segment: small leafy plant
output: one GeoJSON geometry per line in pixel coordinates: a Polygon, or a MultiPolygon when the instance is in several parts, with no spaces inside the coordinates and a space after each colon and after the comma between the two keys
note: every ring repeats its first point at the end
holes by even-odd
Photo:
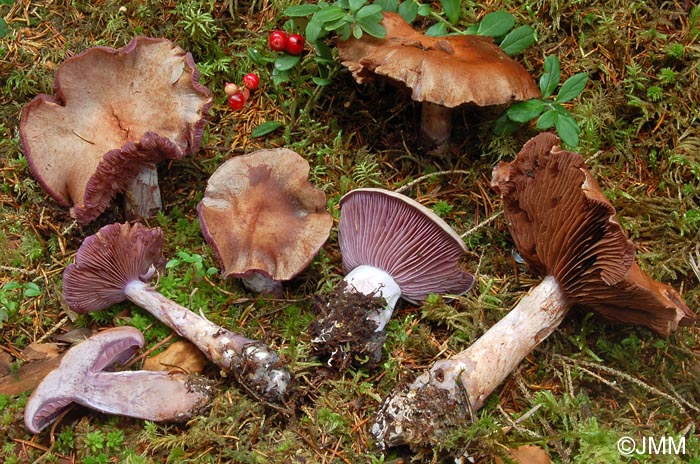
{"type": "Polygon", "coordinates": [[[578,146],[580,129],[576,121],[563,104],[572,100],[581,94],[588,81],[588,75],[583,72],[573,75],[564,82],[555,96],[554,92],[559,86],[561,78],[559,57],[552,55],[547,57],[544,62],[544,71],[539,81],[541,97],[514,104],[497,120],[493,130],[498,134],[510,133],[520,125],[531,121],[537,118],[536,127],[541,130],[546,130],[554,127],[562,141],[572,147],[578,146]]]}
{"type": "MultiPolygon", "coordinates": [[[[515,17],[506,11],[498,11],[487,14],[481,21],[462,30],[457,27],[460,16],[460,2],[456,0],[440,0],[442,11],[438,13],[432,10],[431,5],[422,3],[417,0],[380,0],[370,3],[366,0],[338,0],[332,3],[321,1],[316,4],[305,4],[292,6],[284,10],[284,14],[294,20],[292,22],[305,30],[306,40],[314,46],[320,73],[319,78],[313,81],[318,85],[328,85],[333,74],[330,70],[334,60],[330,48],[323,40],[334,33],[339,40],[346,40],[352,37],[360,39],[365,33],[380,39],[386,37],[386,30],[382,24],[383,12],[394,12],[399,14],[410,24],[418,17],[430,17],[435,20],[434,24],[425,31],[426,35],[441,36],[449,33],[462,34],[472,34],[492,37],[508,55],[518,54],[535,42],[535,31],[529,26],[525,25],[515,28],[515,17]]],[[[299,57],[280,57],[275,62],[275,71],[288,71],[301,61],[299,57]]]]}

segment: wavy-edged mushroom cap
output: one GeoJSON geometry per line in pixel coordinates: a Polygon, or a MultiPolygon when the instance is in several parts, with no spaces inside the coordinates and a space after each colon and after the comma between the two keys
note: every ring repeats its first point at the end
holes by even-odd
{"type": "Polygon", "coordinates": [[[207,113],[212,101],[209,90],[198,83],[199,75],[191,55],[166,39],[136,37],[124,48],[93,47],[67,60],[57,69],[54,85],[54,95],[38,95],[24,109],[20,123],[20,139],[32,173],[49,194],[62,206],[69,208],[80,224],[89,223],[108,207],[114,195],[124,190],[142,168],[162,160],[179,158],[196,150],[200,146],[207,113]]]}
{"type": "Polygon", "coordinates": [[[635,249],[617,221],[614,207],[604,195],[579,154],[560,150],[558,137],[550,133],[542,133],[526,143],[514,161],[510,163],[501,163],[494,168],[492,185],[501,195],[509,228],[519,253],[528,264],[542,275],[551,275],[559,282],[569,302],[594,310],[612,321],[646,326],[662,336],[667,336],[680,325],[690,325],[696,317],[683,301],[677,291],[646,276],[635,262],[635,249]]]}
{"type": "Polygon", "coordinates": [[[412,100],[433,103],[452,108],[469,102],[481,106],[495,105],[538,97],[540,93],[536,84],[524,67],[509,57],[490,38],[472,35],[461,35],[438,37],[427,36],[415,31],[399,14],[385,12],[382,23],[387,32],[385,38],[378,39],[365,34],[359,39],[352,38],[338,43],[339,57],[342,64],[349,68],[357,82],[361,83],[371,75],[384,76],[404,84],[412,90],[412,100]]]}
{"type": "Polygon", "coordinates": [[[432,211],[409,197],[387,190],[375,188],[361,188],[347,193],[341,200],[341,213],[339,225],[339,244],[346,273],[361,265],[368,265],[381,269],[392,277],[401,289],[401,297],[415,303],[421,301],[431,293],[460,294],[467,292],[473,284],[474,276],[459,267],[459,261],[466,251],[463,241],[455,231],[432,211]]]}
{"type": "Polygon", "coordinates": [[[204,238],[214,250],[221,262],[223,276],[246,277],[256,272],[277,281],[289,280],[299,273],[311,262],[318,251],[328,238],[333,220],[327,209],[325,193],[309,183],[309,163],[294,151],[283,148],[261,150],[231,158],[222,164],[210,177],[204,196],[198,207],[199,220],[204,238]]]}
{"type": "Polygon", "coordinates": [[[124,289],[130,281],[139,280],[148,282],[158,266],[164,262],[162,255],[163,237],[162,230],[158,228],[150,229],[140,223],[128,224],[115,223],[103,227],[96,233],[86,238],[76,254],[76,260],[63,271],[63,293],[65,301],[72,310],[81,313],[100,310],[125,300],[124,289]]]}
{"type": "Polygon", "coordinates": [[[183,421],[202,411],[211,398],[211,388],[203,383],[199,386],[187,376],[180,374],[171,375],[166,372],[138,371],[104,372],[115,365],[124,362],[134,354],[144,343],[143,334],[133,327],[116,327],[96,334],[68,350],[57,368],[46,376],[32,394],[25,407],[25,424],[30,431],[37,433],[57,418],[68,405],[74,402],[102,412],[156,421],[183,421]]]}

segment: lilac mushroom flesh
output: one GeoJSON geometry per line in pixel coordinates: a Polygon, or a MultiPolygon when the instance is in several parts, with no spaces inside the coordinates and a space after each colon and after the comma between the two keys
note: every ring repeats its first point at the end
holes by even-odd
{"type": "MultiPolygon", "coordinates": [[[[466,250],[464,243],[456,232],[431,210],[404,195],[378,188],[355,189],[341,199],[341,213],[339,227],[339,243],[345,272],[344,291],[381,298],[385,303],[366,314],[366,322],[374,327],[375,332],[383,332],[393,313],[396,304],[400,298],[417,304],[432,293],[457,295],[467,292],[473,284],[474,276],[460,268],[459,262],[466,250]]],[[[333,332],[345,329],[344,321],[337,319],[332,313],[320,323],[316,323],[314,343],[326,351],[336,352],[341,348],[324,346],[333,338],[333,332]]],[[[375,359],[381,354],[381,344],[378,352],[372,353],[375,359]]]]}
{"type": "Polygon", "coordinates": [[[127,299],[146,310],[181,336],[191,341],[214,363],[237,378],[244,387],[258,396],[281,401],[290,391],[291,375],[275,352],[263,343],[232,332],[215,324],[160,294],[148,283],[156,271],[156,264],[160,263],[163,240],[162,232],[159,228],[150,229],[138,223],[133,225],[116,223],[102,228],[95,234],[85,239],[76,256],[76,262],[68,266],[63,274],[63,292],[65,301],[72,310],[83,313],[99,310],[127,299]]]}
{"type": "Polygon", "coordinates": [[[143,335],[137,329],[130,327],[117,327],[100,332],[73,347],[64,355],[59,366],[48,374],[33,392],[25,407],[25,424],[31,432],[37,433],[50,424],[73,402],[104,413],[120,415],[148,420],[182,422],[205,411],[213,393],[212,385],[205,380],[178,373],[143,371],[108,371],[112,366],[125,361],[135,353],[144,343],[143,335]],[[160,398],[169,398],[161,402],[160,398]]]}

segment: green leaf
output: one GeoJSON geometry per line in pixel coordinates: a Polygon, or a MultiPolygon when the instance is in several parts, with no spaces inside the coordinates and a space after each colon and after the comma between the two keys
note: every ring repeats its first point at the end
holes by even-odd
{"type": "Polygon", "coordinates": [[[338,20],[344,17],[348,13],[343,9],[336,6],[330,6],[330,7],[322,9],[313,15],[312,20],[318,21],[320,23],[324,23],[333,22],[338,20]]]}
{"type": "Polygon", "coordinates": [[[302,4],[288,7],[284,11],[284,15],[291,17],[305,17],[313,14],[320,10],[320,6],[313,4],[302,4]]]}
{"type": "Polygon", "coordinates": [[[563,142],[572,147],[578,146],[579,142],[579,134],[581,130],[572,116],[559,114],[555,124],[557,133],[563,142]]]}
{"type": "Polygon", "coordinates": [[[367,0],[349,0],[349,10],[353,13],[357,12],[362,7],[367,4],[367,0]]]}
{"type": "Polygon", "coordinates": [[[0,18],[0,38],[2,38],[6,37],[9,32],[9,27],[6,21],[2,18],[0,18]]]}
{"type": "Polygon", "coordinates": [[[495,135],[500,136],[513,133],[521,125],[513,121],[508,117],[507,112],[505,112],[496,120],[492,129],[495,135]]]}
{"type": "Polygon", "coordinates": [[[331,23],[326,23],[323,28],[327,31],[334,31],[342,27],[347,24],[351,24],[355,21],[354,20],[350,15],[347,15],[339,20],[331,23]]]}
{"type": "Polygon", "coordinates": [[[316,85],[320,86],[324,86],[328,85],[332,83],[332,80],[328,78],[323,78],[315,76],[311,78],[313,79],[312,80],[316,85]]]}
{"type": "Polygon", "coordinates": [[[539,118],[536,124],[536,127],[541,130],[545,130],[550,128],[555,125],[558,119],[559,115],[557,111],[553,109],[550,109],[542,114],[539,118]]]}
{"type": "Polygon", "coordinates": [[[555,99],[556,102],[560,103],[567,102],[575,98],[583,92],[588,80],[588,76],[584,71],[568,78],[561,87],[555,99]]]}
{"type": "Polygon", "coordinates": [[[535,32],[533,28],[527,25],[523,25],[515,29],[508,33],[500,44],[500,46],[507,55],[511,56],[521,52],[531,46],[535,41],[535,32]]]}
{"type": "Polygon", "coordinates": [[[41,289],[36,283],[30,282],[26,284],[25,283],[24,293],[25,297],[36,297],[41,295],[41,289]]]}
{"type": "Polygon", "coordinates": [[[251,134],[251,138],[255,138],[263,136],[269,134],[273,132],[279,128],[282,127],[282,123],[275,121],[267,121],[258,125],[252,129],[251,134]]]}
{"type": "Polygon", "coordinates": [[[556,89],[560,81],[560,63],[558,57],[555,55],[550,55],[544,59],[544,72],[540,78],[539,85],[543,99],[551,96],[556,89]]]}
{"type": "Polygon", "coordinates": [[[381,25],[381,20],[377,20],[374,18],[363,18],[362,20],[358,20],[358,24],[362,29],[364,31],[373,37],[381,39],[386,37],[386,30],[382,24],[381,25]]]}
{"type": "Polygon", "coordinates": [[[258,50],[254,48],[247,48],[247,54],[254,63],[258,65],[264,65],[268,63],[273,61],[272,59],[263,54],[258,50]]]}
{"type": "Polygon", "coordinates": [[[399,15],[407,22],[410,24],[414,21],[417,15],[418,10],[419,6],[418,4],[412,1],[405,1],[399,4],[398,11],[399,15]]]}
{"type": "Polygon", "coordinates": [[[275,59],[274,66],[277,71],[286,71],[291,69],[302,60],[300,55],[292,55],[284,54],[275,59]]]}
{"type": "Polygon", "coordinates": [[[362,29],[358,24],[354,24],[350,27],[352,27],[352,32],[353,36],[355,39],[359,39],[362,37],[362,33],[363,33],[362,29]]]}
{"type": "Polygon", "coordinates": [[[366,5],[359,10],[356,15],[357,20],[369,17],[376,17],[380,22],[383,18],[381,6],[377,5],[366,5]]]}
{"type": "Polygon", "coordinates": [[[350,24],[346,23],[341,28],[336,31],[337,36],[338,34],[338,39],[342,41],[345,40],[349,39],[350,36],[352,32],[350,26],[350,24]]]}
{"type": "Polygon", "coordinates": [[[479,24],[477,31],[477,35],[496,37],[504,35],[513,28],[515,21],[514,15],[501,10],[499,11],[493,12],[486,15],[479,24]]]}
{"type": "Polygon", "coordinates": [[[397,12],[399,4],[398,0],[377,0],[373,3],[381,6],[383,11],[388,12],[397,12]]]}
{"type": "Polygon", "coordinates": [[[431,14],[431,10],[430,5],[426,4],[421,4],[418,9],[417,14],[417,15],[425,17],[430,15],[431,14]]]}
{"type": "Polygon", "coordinates": [[[426,30],[425,34],[429,36],[443,36],[447,34],[447,28],[444,22],[437,22],[430,27],[426,30]]]}
{"type": "Polygon", "coordinates": [[[305,31],[306,39],[311,43],[317,43],[322,36],[323,30],[323,24],[319,22],[313,18],[307,23],[305,31]]]}
{"type": "Polygon", "coordinates": [[[538,99],[532,99],[527,101],[519,102],[511,106],[507,111],[508,117],[512,120],[521,123],[529,122],[541,114],[545,106],[544,102],[538,99]]]}
{"type": "Polygon", "coordinates": [[[456,24],[459,19],[460,13],[460,0],[440,0],[441,5],[444,12],[446,16],[448,21],[453,24],[456,24]]]}

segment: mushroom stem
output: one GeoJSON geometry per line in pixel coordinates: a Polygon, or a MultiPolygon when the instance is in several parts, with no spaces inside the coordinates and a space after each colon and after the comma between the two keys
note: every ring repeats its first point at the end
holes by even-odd
{"type": "Polygon", "coordinates": [[[344,280],[348,285],[345,287],[345,291],[354,291],[369,296],[382,297],[386,302],[386,306],[380,310],[372,310],[366,317],[367,320],[375,322],[377,325],[375,331],[378,332],[382,331],[390,319],[393,313],[396,304],[401,295],[401,290],[396,282],[390,274],[378,268],[367,265],[360,265],[347,274],[344,280]]]}
{"type": "Polygon", "coordinates": [[[406,389],[394,393],[385,399],[378,412],[371,430],[381,448],[407,444],[418,444],[433,443],[441,438],[453,427],[470,419],[463,413],[472,414],[481,407],[492,392],[535,347],[555,330],[571,308],[554,276],[547,276],[541,283],[532,289],[508,314],[492,327],[467,349],[448,359],[437,361],[406,389]]]}
{"type": "Polygon", "coordinates": [[[424,135],[439,147],[443,146],[450,137],[452,124],[452,115],[453,109],[445,106],[425,101],[422,105],[421,114],[421,130],[424,135]]]}
{"type": "Polygon", "coordinates": [[[158,211],[162,210],[162,201],[158,181],[158,173],[155,164],[149,164],[142,167],[135,178],[130,182],[126,189],[126,197],[125,206],[127,216],[134,219],[145,218],[149,218],[155,215],[158,211]]]}
{"type": "Polygon", "coordinates": [[[155,421],[168,421],[183,422],[200,413],[207,407],[213,393],[211,384],[203,379],[199,379],[182,374],[172,374],[162,371],[141,371],[95,372],[89,385],[85,384],[76,394],[75,402],[104,413],[119,415],[155,421]],[[154,398],[167,398],[168,401],[154,401],[154,398]]]}
{"type": "Polygon", "coordinates": [[[278,355],[269,347],[263,343],[232,332],[217,325],[158,293],[149,285],[139,280],[132,280],[124,287],[124,294],[130,301],[146,310],[181,336],[188,339],[200,349],[210,360],[223,369],[234,374],[245,387],[266,396],[279,400],[287,394],[291,381],[291,374],[283,365],[278,355]]]}
{"type": "Polygon", "coordinates": [[[254,271],[247,275],[241,277],[241,279],[246,288],[254,292],[270,295],[281,298],[283,295],[283,287],[282,282],[274,279],[261,272],[254,271]]]}

